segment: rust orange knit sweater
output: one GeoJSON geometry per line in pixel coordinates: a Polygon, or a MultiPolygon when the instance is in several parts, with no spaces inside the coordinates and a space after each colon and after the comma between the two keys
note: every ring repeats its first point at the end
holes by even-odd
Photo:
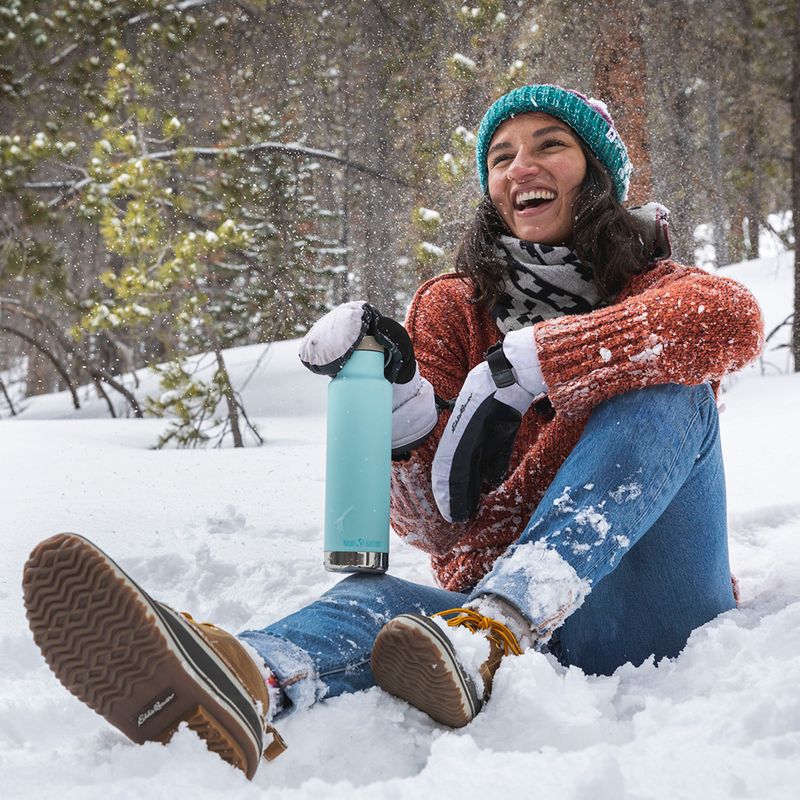
{"type": "MultiPolygon", "coordinates": [[[[637,388],[666,383],[692,385],[707,381],[715,383],[725,374],[739,369],[758,355],[763,345],[763,322],[759,306],[746,288],[734,281],[666,260],[642,275],[635,276],[613,305],[582,315],[562,317],[537,323],[533,329],[544,377],[549,389],[549,402],[536,403],[523,417],[505,482],[483,495],[475,516],[466,523],[447,523],[439,514],[431,490],[431,463],[449,412],[442,413],[430,437],[405,461],[394,463],[392,478],[392,521],[395,531],[410,543],[430,553],[434,571],[443,588],[461,591],[473,586],[512,542],[518,538],[555,474],[576,443],[593,407],[606,399],[637,388]]],[[[455,399],[469,371],[484,359],[485,351],[503,337],[486,309],[471,303],[472,286],[452,273],[429,280],[417,291],[406,320],[422,375],[431,382],[438,397],[455,399]]]]}

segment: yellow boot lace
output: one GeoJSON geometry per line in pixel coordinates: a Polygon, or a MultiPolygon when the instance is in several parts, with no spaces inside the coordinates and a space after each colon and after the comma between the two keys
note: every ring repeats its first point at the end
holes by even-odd
{"type": "Polygon", "coordinates": [[[206,621],[201,621],[195,620],[192,615],[188,612],[184,611],[180,611],[179,614],[195,625],[207,627],[226,633],[228,631],[225,631],[213,623],[206,621]]]}
{"type": "Polygon", "coordinates": [[[486,630],[488,638],[502,648],[504,655],[519,655],[523,652],[515,636],[509,628],[498,621],[467,608],[454,608],[432,614],[442,618],[451,627],[457,627],[464,626],[474,633],[486,630]]]}

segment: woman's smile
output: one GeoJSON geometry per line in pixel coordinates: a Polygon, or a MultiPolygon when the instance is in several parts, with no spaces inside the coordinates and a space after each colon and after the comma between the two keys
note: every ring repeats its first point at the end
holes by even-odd
{"type": "Polygon", "coordinates": [[[551,203],[557,199],[557,192],[551,189],[535,188],[530,188],[522,187],[515,193],[512,196],[513,207],[518,216],[524,217],[537,215],[549,208],[551,203]]]}

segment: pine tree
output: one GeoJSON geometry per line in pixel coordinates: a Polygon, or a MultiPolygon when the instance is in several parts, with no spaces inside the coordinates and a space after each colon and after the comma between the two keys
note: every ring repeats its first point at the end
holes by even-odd
{"type": "MultiPolygon", "coordinates": [[[[77,347],[114,372],[178,358],[206,349],[216,353],[216,366],[223,364],[220,347],[299,334],[323,311],[334,275],[320,266],[317,251],[329,243],[319,235],[317,221],[326,214],[314,198],[315,161],[299,148],[282,153],[280,142],[302,143],[302,125],[292,124],[294,92],[282,99],[283,108],[264,109],[251,101],[264,88],[258,71],[247,65],[235,71],[232,113],[212,118],[187,101],[184,76],[212,59],[199,33],[212,31],[219,42],[226,42],[228,19],[198,19],[183,11],[237,4],[132,2],[41,4],[18,2],[0,7],[25,39],[37,38],[36,24],[54,32],[31,58],[29,46],[11,46],[14,71],[5,87],[9,107],[26,113],[8,115],[19,132],[0,139],[1,191],[13,224],[0,252],[5,256],[1,280],[17,279],[14,296],[40,297],[67,329],[80,313],[83,323],[72,328],[77,347]],[[93,259],[73,250],[73,241],[95,238],[93,259]],[[32,98],[47,97],[52,109],[45,127],[32,98]],[[132,52],[116,49],[120,29],[133,46],[132,52]],[[58,96],[54,85],[69,75],[65,97],[58,96]],[[66,172],[62,180],[41,180],[44,176],[66,172]]],[[[43,381],[43,392],[60,387],[43,381]]],[[[30,358],[31,366],[49,362],[30,358]]],[[[77,368],[86,368],[87,354],[77,368]]]]}

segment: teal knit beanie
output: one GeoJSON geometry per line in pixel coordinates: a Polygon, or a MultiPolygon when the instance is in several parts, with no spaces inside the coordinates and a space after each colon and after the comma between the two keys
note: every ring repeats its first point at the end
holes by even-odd
{"type": "Polygon", "coordinates": [[[491,139],[498,127],[506,120],[518,114],[535,111],[546,113],[567,123],[584,141],[603,165],[613,181],[617,198],[620,202],[626,200],[632,167],[624,144],[605,105],[578,92],[553,85],[530,85],[515,89],[495,101],[485,114],[481,122],[477,136],[476,151],[477,168],[482,190],[486,192],[488,188],[488,176],[487,155],[491,139]]]}

